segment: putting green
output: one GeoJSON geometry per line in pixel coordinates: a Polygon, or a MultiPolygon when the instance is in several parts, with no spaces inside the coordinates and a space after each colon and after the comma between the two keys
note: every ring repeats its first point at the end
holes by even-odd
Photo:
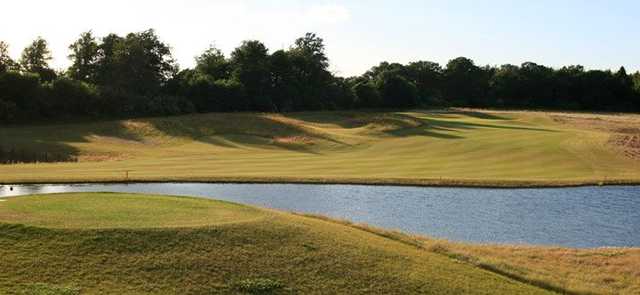
{"type": "Polygon", "coordinates": [[[82,228],[86,229],[109,228],[126,228],[191,227],[244,222],[259,219],[267,215],[267,211],[236,204],[226,202],[184,197],[128,194],[100,193],[79,193],[75,194],[42,195],[8,198],[0,203],[0,222],[9,223],[15,223],[48,228],[82,228]]]}

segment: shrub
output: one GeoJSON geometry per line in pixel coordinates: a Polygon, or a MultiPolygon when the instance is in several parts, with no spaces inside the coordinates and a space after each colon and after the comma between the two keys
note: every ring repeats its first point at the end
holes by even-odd
{"type": "Polygon", "coordinates": [[[15,103],[9,101],[5,101],[1,99],[0,100],[0,122],[6,123],[13,122],[15,118],[17,110],[15,103]]]}
{"type": "Polygon", "coordinates": [[[354,90],[356,97],[356,104],[358,107],[369,108],[375,108],[381,106],[382,99],[376,87],[370,82],[362,82],[355,85],[353,90],[354,90]]]}
{"type": "Polygon", "coordinates": [[[63,114],[68,116],[73,115],[89,115],[101,112],[97,108],[96,103],[98,100],[98,91],[96,87],[87,83],[65,77],[60,77],[47,86],[50,92],[49,103],[53,105],[53,109],[59,117],[63,114]]]}

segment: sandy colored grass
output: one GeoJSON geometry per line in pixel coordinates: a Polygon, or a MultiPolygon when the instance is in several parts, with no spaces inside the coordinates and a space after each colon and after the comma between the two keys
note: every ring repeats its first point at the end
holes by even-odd
{"type": "Polygon", "coordinates": [[[417,110],[404,112],[313,112],[282,114],[241,113],[235,114],[207,114],[75,124],[0,128],[1,145],[34,150],[68,153],[79,161],[71,163],[29,163],[13,165],[0,165],[0,183],[125,181],[125,170],[129,170],[129,181],[231,181],[345,183],[385,183],[427,185],[526,186],[569,185],[640,182],[640,159],[636,158],[634,144],[617,144],[622,136],[631,136],[640,124],[640,115],[459,110],[429,111],[417,110]]]}
{"type": "Polygon", "coordinates": [[[570,294],[640,294],[640,248],[617,248],[575,249],[526,246],[486,245],[474,245],[441,241],[426,240],[425,247],[434,253],[440,253],[457,260],[464,261],[495,272],[532,284],[570,294]]]}
{"type": "MultiPolygon", "coordinates": [[[[132,227],[91,229],[79,228],[57,229],[20,225],[34,220],[20,215],[0,225],[0,293],[17,294],[24,292],[57,292],[61,294],[241,294],[249,288],[273,288],[269,294],[551,294],[547,290],[521,282],[413,245],[364,230],[330,221],[268,210],[248,208],[238,205],[237,210],[258,210],[266,217],[244,222],[223,223],[194,227],[173,227],[174,220],[168,216],[155,218],[153,228],[138,228],[136,223],[132,227]]],[[[86,210],[83,198],[93,198],[87,194],[68,194],[64,195],[14,198],[24,203],[56,202],[60,205],[45,211],[36,205],[30,212],[34,214],[51,214],[53,209],[68,213],[86,210]]],[[[138,204],[134,197],[147,201],[151,197],[167,203],[155,202],[155,206],[173,210],[193,207],[192,199],[151,196],[96,194],[96,198],[121,204],[138,204]]],[[[108,217],[118,213],[107,207],[103,214],[101,208],[94,208],[96,218],[105,223],[113,221],[108,217]]],[[[211,206],[226,209],[229,204],[202,200],[211,206]]],[[[139,213],[144,214],[144,209],[138,208],[139,213]]]]}
{"type": "Polygon", "coordinates": [[[459,262],[470,264],[515,280],[563,294],[640,294],[640,248],[610,248],[580,249],[536,246],[476,244],[453,242],[406,234],[398,231],[379,228],[363,224],[355,224],[346,220],[338,220],[319,215],[302,214],[302,215],[355,228],[412,246],[425,251],[442,255],[459,262]]]}

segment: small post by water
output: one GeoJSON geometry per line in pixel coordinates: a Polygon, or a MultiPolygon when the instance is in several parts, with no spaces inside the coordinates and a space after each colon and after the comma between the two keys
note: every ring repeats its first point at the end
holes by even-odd
{"type": "Polygon", "coordinates": [[[125,173],[125,182],[129,182],[129,172],[133,170],[126,170],[124,171],[125,173]]]}

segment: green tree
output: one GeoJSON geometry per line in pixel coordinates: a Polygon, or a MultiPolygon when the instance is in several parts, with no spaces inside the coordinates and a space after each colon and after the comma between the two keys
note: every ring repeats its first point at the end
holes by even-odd
{"type": "Polygon", "coordinates": [[[442,92],[442,79],[443,71],[438,63],[427,61],[410,62],[405,68],[405,74],[407,79],[416,85],[420,99],[426,103],[433,104],[437,104],[442,92]]]}
{"type": "Polygon", "coordinates": [[[379,92],[374,83],[368,81],[364,81],[356,84],[353,88],[353,90],[356,96],[356,106],[363,108],[375,108],[380,107],[382,103],[382,99],[379,92]]]}
{"type": "Polygon", "coordinates": [[[230,63],[225,57],[221,50],[218,49],[211,45],[206,51],[196,58],[196,65],[195,70],[208,75],[216,79],[225,79],[229,78],[230,74],[230,63]]]}
{"type": "Polygon", "coordinates": [[[292,81],[296,88],[298,95],[294,101],[294,107],[298,110],[321,109],[326,107],[327,103],[327,87],[331,83],[332,75],[327,69],[329,64],[325,51],[324,40],[313,33],[307,33],[302,37],[297,39],[294,45],[288,52],[291,65],[292,77],[292,81]]]}
{"type": "Polygon", "coordinates": [[[104,40],[100,50],[99,71],[102,77],[101,82],[120,91],[141,95],[157,94],[165,84],[176,74],[178,69],[169,46],[161,41],[152,29],[137,33],[130,33],[124,39],[111,35],[104,40]]]}
{"type": "Polygon", "coordinates": [[[258,41],[253,40],[251,41],[244,41],[241,46],[235,49],[231,55],[232,72],[233,78],[241,82],[244,86],[247,94],[252,103],[252,109],[263,111],[273,111],[274,107],[269,97],[268,98],[270,83],[270,63],[267,49],[264,44],[258,41]]]}
{"type": "Polygon", "coordinates": [[[98,47],[98,56],[95,69],[96,73],[96,83],[100,85],[108,85],[113,84],[116,79],[116,49],[124,39],[116,34],[109,34],[103,38],[98,47]]]}
{"type": "Polygon", "coordinates": [[[23,71],[38,74],[43,81],[51,81],[56,77],[55,72],[50,68],[48,63],[53,59],[46,40],[40,37],[36,38],[30,45],[26,47],[22,53],[20,60],[20,65],[23,71]]]}
{"type": "Polygon", "coordinates": [[[378,87],[382,96],[384,106],[394,108],[415,107],[418,103],[418,91],[415,85],[400,75],[390,72],[382,77],[378,87]]]}
{"type": "Polygon", "coordinates": [[[297,39],[294,46],[293,51],[299,55],[303,56],[309,60],[311,65],[315,66],[318,70],[325,70],[329,67],[328,58],[326,55],[325,50],[324,40],[316,35],[315,33],[307,33],[302,37],[297,39]]]}
{"type": "Polygon", "coordinates": [[[68,56],[72,61],[72,65],[69,67],[68,72],[69,76],[77,80],[88,82],[93,82],[96,78],[96,66],[99,56],[99,47],[91,31],[89,31],[81,34],[79,38],[72,44],[68,48],[73,52],[68,56]]]}
{"type": "Polygon", "coordinates": [[[632,84],[633,94],[633,103],[635,107],[635,112],[640,111],[640,72],[637,72],[632,75],[632,79],[633,85],[632,84]]]}
{"type": "Polygon", "coordinates": [[[0,41],[0,73],[2,73],[8,71],[15,71],[19,70],[19,66],[18,65],[11,57],[8,50],[9,46],[6,42],[2,41],[0,41]]]}
{"type": "Polygon", "coordinates": [[[523,105],[522,83],[522,79],[520,75],[520,69],[518,65],[505,64],[496,69],[495,73],[491,78],[489,82],[492,94],[497,100],[495,103],[500,106],[516,106],[523,105]]]}
{"type": "Polygon", "coordinates": [[[270,95],[276,111],[284,112],[294,110],[294,100],[298,95],[298,89],[296,86],[295,74],[294,74],[290,55],[287,51],[279,50],[270,55],[270,80],[271,86],[270,91],[270,95]]]}
{"type": "Polygon", "coordinates": [[[385,75],[397,75],[405,77],[406,75],[406,70],[404,65],[397,63],[391,63],[384,61],[368,70],[363,76],[368,80],[379,81],[384,78],[385,75]]]}
{"type": "Polygon", "coordinates": [[[620,67],[620,69],[616,72],[614,76],[615,82],[614,94],[620,106],[628,106],[631,100],[633,93],[634,85],[633,78],[627,74],[625,67],[620,67]]]}
{"type": "Polygon", "coordinates": [[[483,100],[487,94],[489,77],[482,68],[476,66],[472,60],[464,57],[458,57],[448,62],[443,74],[446,81],[445,86],[445,96],[456,104],[468,106],[483,106],[483,100]]]}

